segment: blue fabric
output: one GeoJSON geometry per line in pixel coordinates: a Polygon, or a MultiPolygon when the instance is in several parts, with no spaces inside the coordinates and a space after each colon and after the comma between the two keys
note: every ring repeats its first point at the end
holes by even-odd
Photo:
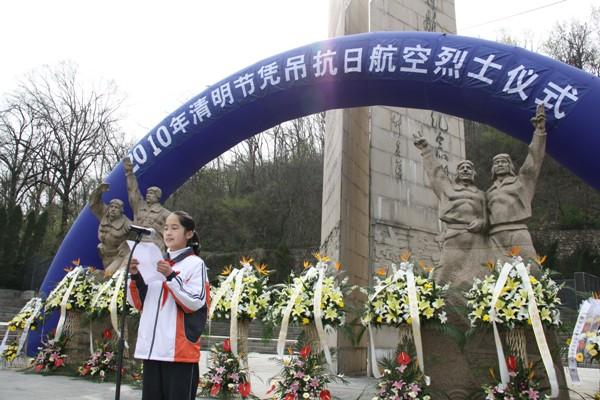
{"type": "MultiPolygon", "coordinates": [[[[596,112],[600,99],[600,84],[598,78],[562,63],[520,48],[468,37],[424,32],[378,32],[334,38],[295,49],[261,61],[215,84],[190,100],[164,119],[133,147],[131,154],[141,191],[152,185],[161,187],[165,199],[201,167],[242,140],[285,121],[330,109],[378,105],[399,106],[434,110],[485,123],[526,142],[531,139],[532,129],[529,119],[535,114],[536,98],[547,103],[548,153],[596,189],[600,189],[600,158],[596,155],[600,147],[600,113],[596,112]],[[325,68],[330,57],[332,69],[325,68]]],[[[63,269],[74,259],[81,258],[82,265],[102,266],[96,251],[98,222],[87,206],[72,226],[56,255],[41,288],[47,294],[64,275],[63,269]]],[[[105,202],[113,198],[120,198],[127,204],[126,183],[122,164],[118,165],[107,179],[111,190],[103,196],[105,202]]],[[[30,349],[39,342],[32,337],[30,349]]]]}

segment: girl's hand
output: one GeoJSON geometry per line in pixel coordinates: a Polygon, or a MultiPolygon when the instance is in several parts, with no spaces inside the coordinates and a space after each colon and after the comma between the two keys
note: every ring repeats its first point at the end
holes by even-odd
{"type": "Polygon", "coordinates": [[[157,264],[157,271],[167,277],[173,272],[173,270],[171,266],[168,262],[164,260],[160,260],[157,264]]]}
{"type": "Polygon", "coordinates": [[[135,275],[139,273],[138,266],[139,266],[139,262],[136,258],[132,258],[130,265],[130,270],[129,268],[130,274],[135,275]]]}

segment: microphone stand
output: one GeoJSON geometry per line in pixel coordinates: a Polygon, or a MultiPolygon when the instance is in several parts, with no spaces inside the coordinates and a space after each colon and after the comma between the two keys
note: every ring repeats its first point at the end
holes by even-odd
{"type": "Polygon", "coordinates": [[[116,385],[115,400],[120,400],[120,391],[121,385],[123,357],[125,341],[124,334],[126,317],[127,297],[127,284],[131,260],[135,249],[142,239],[142,232],[137,232],[134,245],[130,252],[125,272],[125,278],[123,281],[123,289],[124,293],[122,313],[120,323],[120,333],[118,353],[117,364],[116,385]]]}

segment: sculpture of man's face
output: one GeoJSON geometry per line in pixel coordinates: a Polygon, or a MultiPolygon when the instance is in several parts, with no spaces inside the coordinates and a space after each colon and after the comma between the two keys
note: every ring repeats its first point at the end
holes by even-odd
{"type": "Polygon", "coordinates": [[[157,203],[160,201],[160,193],[153,187],[149,188],[146,193],[146,201],[148,204],[152,204],[157,203]]]}
{"type": "Polygon", "coordinates": [[[108,215],[109,219],[114,221],[115,220],[119,218],[122,214],[123,213],[123,209],[121,205],[117,202],[112,201],[109,203],[108,210],[108,215]]]}
{"type": "Polygon", "coordinates": [[[511,164],[510,160],[504,157],[500,157],[495,159],[494,159],[492,167],[492,172],[494,176],[502,176],[509,175],[511,171],[511,164]]]}
{"type": "Polygon", "coordinates": [[[474,181],[475,176],[475,172],[471,163],[467,162],[462,162],[457,168],[457,176],[456,180],[460,182],[464,182],[473,183],[474,181]]]}

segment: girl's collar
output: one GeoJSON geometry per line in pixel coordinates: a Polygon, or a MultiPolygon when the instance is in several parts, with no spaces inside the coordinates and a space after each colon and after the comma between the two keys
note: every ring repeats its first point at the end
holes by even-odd
{"type": "Polygon", "coordinates": [[[173,260],[180,255],[187,251],[189,251],[190,247],[185,247],[184,248],[174,251],[169,250],[171,249],[167,249],[167,253],[168,253],[170,259],[173,260]]]}

